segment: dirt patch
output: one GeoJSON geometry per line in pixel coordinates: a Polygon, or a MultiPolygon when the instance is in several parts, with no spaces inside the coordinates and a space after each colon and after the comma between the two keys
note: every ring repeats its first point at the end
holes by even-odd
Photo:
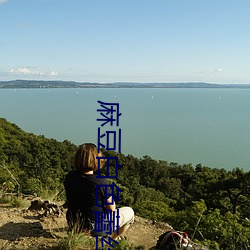
{"type": "MultiPolygon", "coordinates": [[[[0,208],[0,249],[54,249],[60,239],[67,236],[67,223],[65,217],[65,210],[58,215],[43,216],[43,212],[39,211],[31,211],[27,209],[17,209],[1,205],[0,208]]],[[[129,242],[133,244],[133,246],[145,246],[145,249],[149,249],[150,247],[154,246],[159,236],[170,228],[167,224],[161,223],[153,223],[152,221],[136,216],[134,224],[132,224],[129,230],[124,234],[129,242]]]]}
{"type": "Polygon", "coordinates": [[[135,215],[135,220],[128,231],[124,234],[127,238],[129,242],[130,242],[135,246],[140,246],[138,245],[145,246],[147,250],[148,249],[152,247],[156,244],[158,237],[165,232],[172,229],[169,225],[165,223],[155,222],[136,216],[135,215]]]}
{"type": "MultiPolygon", "coordinates": [[[[58,240],[51,233],[49,228],[45,226],[45,220],[40,217],[39,213],[30,211],[26,209],[25,210],[9,208],[4,208],[0,207],[0,249],[49,249],[53,247],[58,240]]],[[[63,221],[63,218],[57,218],[63,221]]],[[[50,219],[47,220],[52,220],[52,218],[50,219]]],[[[50,229],[53,230],[53,227],[50,229]]]]}

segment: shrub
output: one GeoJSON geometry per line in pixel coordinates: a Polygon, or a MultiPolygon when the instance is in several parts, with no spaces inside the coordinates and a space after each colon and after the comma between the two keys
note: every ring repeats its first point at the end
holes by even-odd
{"type": "Polygon", "coordinates": [[[140,201],[142,202],[137,202],[133,207],[136,214],[145,218],[160,221],[166,221],[167,216],[172,213],[172,209],[165,203],[164,202],[144,201],[140,201]]]}
{"type": "Polygon", "coordinates": [[[0,198],[0,204],[7,204],[11,202],[11,198],[7,196],[3,196],[1,197],[0,198]]]}
{"type": "Polygon", "coordinates": [[[12,197],[12,198],[10,202],[12,207],[19,208],[24,208],[28,207],[28,201],[21,198],[22,197],[17,197],[16,196],[12,197]]]}
{"type": "Polygon", "coordinates": [[[95,249],[95,240],[83,233],[78,233],[74,230],[72,230],[68,235],[68,236],[63,239],[60,241],[59,241],[57,249],[60,250],[80,250],[91,249],[95,249]]]}

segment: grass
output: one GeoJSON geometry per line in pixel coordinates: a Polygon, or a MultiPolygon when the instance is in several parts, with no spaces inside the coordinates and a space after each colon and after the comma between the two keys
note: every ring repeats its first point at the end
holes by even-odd
{"type": "Polygon", "coordinates": [[[81,223],[82,222],[78,221],[74,224],[74,227],[68,233],[67,237],[64,238],[60,240],[56,249],[59,250],[83,250],[87,249],[92,250],[90,249],[95,249],[95,239],[88,235],[88,232],[82,232],[81,229],[81,223]]]}
{"type": "Polygon", "coordinates": [[[44,190],[39,193],[39,197],[43,200],[48,200],[52,202],[56,202],[60,201],[65,200],[64,194],[65,196],[64,192],[60,191],[56,189],[54,190],[50,190],[45,188],[44,190]]]}
{"type": "MultiPolygon", "coordinates": [[[[76,230],[71,230],[73,231],[69,232],[68,236],[62,239],[58,242],[58,247],[57,245],[56,250],[95,250],[96,248],[96,239],[95,237],[91,237],[87,231],[85,232],[78,233],[78,231],[76,230]]],[[[146,248],[143,246],[135,246],[131,245],[128,241],[124,240],[120,240],[118,244],[111,242],[112,243],[114,247],[113,246],[112,250],[143,250],[146,248]]],[[[107,250],[112,248],[106,243],[104,243],[104,247],[102,249],[101,242],[101,238],[99,238],[98,245],[98,249],[100,249],[107,250]]],[[[105,240],[109,241],[108,238],[105,240]]]]}
{"type": "Polygon", "coordinates": [[[0,197],[0,204],[7,204],[11,202],[11,198],[9,197],[0,197]]]}
{"type": "Polygon", "coordinates": [[[10,203],[12,207],[19,208],[27,208],[29,206],[29,202],[26,200],[20,197],[15,196],[11,198],[10,203]]]}
{"type": "Polygon", "coordinates": [[[5,196],[0,197],[0,204],[6,204],[12,206],[10,207],[19,208],[27,208],[29,206],[29,202],[21,197],[7,195],[5,196]]]}
{"type": "Polygon", "coordinates": [[[95,241],[94,237],[93,239],[88,236],[84,233],[76,233],[75,230],[71,230],[73,231],[69,232],[68,236],[63,239],[59,241],[58,246],[56,249],[59,250],[80,250],[95,249],[95,241]]]}

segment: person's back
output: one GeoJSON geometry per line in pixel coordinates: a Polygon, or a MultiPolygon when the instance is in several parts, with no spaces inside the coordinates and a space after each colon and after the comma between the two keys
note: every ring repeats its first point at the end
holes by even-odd
{"type": "MultiPolygon", "coordinates": [[[[66,192],[67,204],[68,205],[67,218],[69,225],[75,224],[79,220],[84,220],[84,218],[89,219],[93,224],[95,216],[95,211],[103,211],[102,207],[96,206],[96,200],[101,197],[104,198],[104,195],[101,190],[96,198],[96,186],[102,184],[106,184],[100,179],[96,178],[96,176],[91,174],[87,175],[76,170],[71,170],[66,177],[64,184],[66,192]]],[[[102,204],[103,200],[99,200],[98,204],[102,204]]]]}
{"type": "MultiPolygon", "coordinates": [[[[77,150],[74,161],[74,170],[70,171],[67,175],[64,182],[68,207],[68,210],[66,216],[70,231],[73,227],[77,227],[77,231],[80,231],[84,229],[93,229],[95,218],[95,212],[101,212],[106,213],[107,211],[117,213],[114,200],[113,199],[111,189],[105,178],[98,178],[94,175],[94,171],[98,170],[98,168],[102,168],[105,162],[101,161],[98,167],[98,164],[97,157],[103,156],[102,153],[98,153],[96,146],[93,144],[83,144],[77,150]]],[[[129,224],[133,222],[134,216],[133,210],[129,207],[125,207],[120,209],[119,210],[119,224],[117,225],[119,228],[119,234],[125,232],[129,226],[129,224]]],[[[115,238],[119,235],[114,229],[113,237],[115,238]]]]}

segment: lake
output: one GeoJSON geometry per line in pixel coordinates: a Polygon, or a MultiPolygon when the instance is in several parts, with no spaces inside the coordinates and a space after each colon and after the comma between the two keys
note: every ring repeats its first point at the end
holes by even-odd
{"type": "MultiPolygon", "coordinates": [[[[165,160],[169,162],[176,162],[181,164],[190,163],[194,166],[200,163],[208,167],[225,168],[229,170],[238,167],[250,171],[250,89],[158,89],[154,88],[146,89],[125,89],[117,88],[109,89],[79,88],[77,89],[0,89],[0,116],[17,125],[25,131],[62,141],[66,139],[78,145],[85,142],[97,142],[97,131],[101,124],[97,119],[101,117],[97,110],[100,106],[96,101],[119,103],[122,116],[120,116],[121,142],[121,150],[125,155],[130,154],[139,158],[146,155],[158,160],[165,160]]],[[[102,132],[114,130],[115,127],[107,125],[102,128],[102,132]]]]}

